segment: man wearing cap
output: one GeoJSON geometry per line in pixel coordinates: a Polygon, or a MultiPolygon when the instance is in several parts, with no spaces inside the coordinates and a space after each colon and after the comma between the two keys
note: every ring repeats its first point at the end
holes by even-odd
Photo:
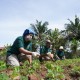
{"type": "Polygon", "coordinates": [[[63,46],[61,46],[60,45],[59,50],[56,51],[56,58],[59,60],[65,59],[64,50],[63,46]]]}
{"type": "Polygon", "coordinates": [[[40,53],[39,60],[41,63],[43,60],[43,58],[47,60],[49,59],[53,60],[53,54],[51,53],[52,51],[50,47],[51,47],[51,41],[50,40],[46,40],[46,41],[45,45],[42,46],[41,44],[40,48],[37,49],[37,52],[40,53]]]}
{"type": "Polygon", "coordinates": [[[19,55],[23,53],[25,56],[27,60],[28,58],[29,63],[33,62],[32,61],[32,55],[35,56],[40,55],[36,52],[32,52],[32,41],[31,43],[32,37],[34,34],[33,32],[27,29],[26,29],[23,34],[23,36],[21,36],[17,37],[12,46],[8,49],[7,54],[6,61],[7,65],[17,66],[21,66],[20,65],[21,62],[19,58],[20,56],[19,55]]]}

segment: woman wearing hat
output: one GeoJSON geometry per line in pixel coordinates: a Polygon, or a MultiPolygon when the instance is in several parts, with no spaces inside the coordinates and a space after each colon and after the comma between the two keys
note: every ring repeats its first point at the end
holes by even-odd
{"type": "Polygon", "coordinates": [[[26,29],[23,34],[23,36],[21,36],[17,37],[12,46],[8,49],[7,54],[6,61],[7,65],[18,66],[20,66],[21,61],[20,61],[19,57],[21,56],[18,56],[22,53],[25,55],[26,59],[30,60],[29,61],[30,64],[32,61],[32,55],[35,56],[40,55],[38,53],[34,52],[32,52],[32,41],[31,43],[32,37],[34,34],[33,32],[27,29],[26,29]]]}
{"type": "Polygon", "coordinates": [[[58,60],[62,59],[60,60],[65,59],[64,49],[62,45],[61,47],[60,45],[59,50],[56,51],[56,57],[58,60]]]}

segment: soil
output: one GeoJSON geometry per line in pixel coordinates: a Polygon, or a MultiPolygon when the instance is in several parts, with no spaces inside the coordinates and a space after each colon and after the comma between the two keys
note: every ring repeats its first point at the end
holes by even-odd
{"type": "MultiPolygon", "coordinates": [[[[46,78],[47,70],[43,64],[41,64],[41,69],[36,71],[34,74],[28,76],[28,80],[39,80],[43,79],[44,80],[49,80],[47,79],[46,78]],[[41,71],[40,72],[40,70],[41,70],[41,71]]],[[[76,74],[71,74],[71,70],[73,67],[73,65],[69,65],[67,66],[63,66],[65,78],[64,80],[80,80],[80,74],[74,73],[76,74]]],[[[6,73],[9,77],[12,73],[12,69],[5,69],[7,70],[3,70],[1,71],[0,69],[0,73],[6,73]]],[[[20,80],[20,76],[16,76],[13,80],[20,80]]],[[[25,76],[26,76],[26,75],[25,74],[25,76]]]]}

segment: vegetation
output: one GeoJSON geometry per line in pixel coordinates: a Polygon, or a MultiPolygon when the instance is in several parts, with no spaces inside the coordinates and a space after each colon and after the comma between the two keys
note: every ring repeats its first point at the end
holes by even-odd
{"type": "Polygon", "coordinates": [[[46,22],[42,23],[42,21],[38,21],[37,19],[36,24],[31,24],[33,30],[35,31],[36,35],[34,36],[33,45],[33,51],[35,51],[38,45],[44,45],[44,41],[47,39],[50,39],[52,43],[52,48],[54,53],[54,49],[58,49],[60,45],[61,46],[64,46],[65,50],[65,54],[68,59],[62,60],[58,60],[54,62],[52,61],[45,61],[42,63],[39,62],[39,60],[34,58],[32,64],[29,64],[26,60],[23,65],[24,66],[16,67],[8,67],[7,69],[5,58],[6,60],[6,52],[9,47],[9,45],[6,46],[4,50],[0,51],[0,80],[76,80],[80,80],[80,53],[79,55],[80,51],[79,49],[80,43],[79,45],[80,41],[79,43],[80,37],[80,19],[76,16],[75,15],[75,20],[74,22],[69,19],[68,18],[69,22],[70,23],[65,24],[65,29],[66,30],[60,31],[57,29],[54,30],[48,29],[48,22],[46,22]],[[70,48],[70,51],[69,52],[65,49],[68,47],[70,48]],[[20,79],[19,78],[20,76],[20,79]],[[16,79],[17,78],[19,79],[16,79]]]}
{"type": "MultiPolygon", "coordinates": [[[[80,63],[79,65],[80,61],[80,58],[76,58],[78,59],[74,59],[58,60],[54,62],[52,61],[45,61],[42,63],[40,63],[38,59],[33,59],[32,65],[31,63],[30,65],[28,61],[25,61],[23,65],[24,66],[16,67],[11,67],[11,66],[7,68],[6,66],[5,59],[1,60],[0,63],[0,80],[20,80],[18,79],[16,79],[20,77],[20,79],[21,80],[30,80],[28,79],[33,80],[77,80],[75,79],[79,80],[80,78],[80,63]]],[[[7,52],[4,49],[1,53],[3,52],[3,54],[1,54],[2,58],[4,53],[5,54],[4,52],[7,52]]]]}

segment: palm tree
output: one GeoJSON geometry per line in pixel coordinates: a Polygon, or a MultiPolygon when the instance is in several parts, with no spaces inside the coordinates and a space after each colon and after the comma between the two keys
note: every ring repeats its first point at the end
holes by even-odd
{"type": "Polygon", "coordinates": [[[47,36],[45,35],[47,34],[51,31],[47,29],[49,28],[46,26],[48,26],[48,22],[41,23],[43,22],[41,21],[36,20],[36,24],[31,24],[32,29],[33,29],[36,34],[38,38],[37,40],[40,42],[43,42],[44,38],[45,40],[47,36]]]}
{"type": "Polygon", "coordinates": [[[78,40],[80,40],[80,20],[76,15],[75,18],[74,22],[69,19],[68,19],[70,23],[66,24],[65,23],[66,27],[65,30],[66,28],[67,37],[66,37],[69,41],[70,43],[71,41],[71,49],[73,53],[73,56],[77,56],[77,52],[78,44],[78,40]]]}
{"type": "Polygon", "coordinates": [[[64,25],[67,27],[65,28],[68,34],[68,36],[67,37],[72,40],[74,38],[78,40],[80,39],[80,20],[76,15],[75,17],[75,21],[74,22],[69,19],[68,19],[70,23],[64,25]]]}
{"type": "Polygon", "coordinates": [[[49,39],[51,40],[53,46],[52,47],[57,49],[58,48],[60,47],[58,46],[62,46],[60,45],[65,46],[65,40],[60,31],[59,31],[56,27],[54,31],[53,29],[49,35],[49,39]]]}

